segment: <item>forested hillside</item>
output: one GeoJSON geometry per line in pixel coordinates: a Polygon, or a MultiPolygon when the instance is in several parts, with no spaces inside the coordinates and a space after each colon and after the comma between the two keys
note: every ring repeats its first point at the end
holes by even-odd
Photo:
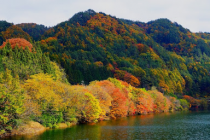
{"type": "Polygon", "coordinates": [[[77,123],[92,122],[109,118],[115,118],[138,114],[143,114],[155,112],[162,112],[187,109],[193,107],[208,108],[207,100],[210,92],[210,37],[209,33],[194,33],[178,24],[167,19],[159,19],[146,23],[121,19],[102,13],[97,13],[92,10],[83,12],[79,12],[67,21],[60,23],[53,27],[48,28],[43,25],[38,25],[34,23],[27,23],[15,25],[4,21],[0,21],[0,131],[0,135],[7,133],[11,133],[12,129],[16,128],[30,120],[36,121],[47,127],[54,128],[58,127],[57,124],[62,122],[68,124],[73,122],[77,123]],[[206,100],[201,100],[204,96],[206,100]]]}
{"type": "Polygon", "coordinates": [[[41,48],[44,53],[49,55],[50,59],[60,64],[65,70],[68,81],[72,84],[79,84],[83,83],[87,84],[92,81],[106,79],[111,76],[127,82],[134,86],[149,89],[153,86],[156,86],[158,90],[167,94],[175,94],[180,96],[184,94],[195,96],[208,96],[210,90],[208,86],[210,83],[209,71],[210,67],[210,46],[208,33],[194,33],[178,24],[167,19],[159,19],[145,23],[121,19],[102,13],[97,13],[91,9],[87,11],[78,13],[68,20],[50,28],[40,25],[29,23],[14,25],[5,21],[1,21],[1,33],[0,35],[2,44],[7,39],[21,37],[31,42],[35,42],[41,48]]]}
{"type": "Polygon", "coordinates": [[[22,30],[29,34],[33,39],[35,41],[37,41],[41,39],[42,34],[44,34],[44,33],[48,28],[43,25],[39,25],[34,23],[23,23],[21,24],[20,24],[15,25],[19,27],[22,28],[22,30]]]}
{"type": "MultiPolygon", "coordinates": [[[[154,88],[148,91],[143,88],[136,88],[123,81],[112,78],[101,81],[93,81],[88,85],[70,85],[67,80],[64,70],[54,62],[50,62],[48,54],[43,54],[38,44],[33,44],[22,38],[13,38],[6,40],[0,48],[0,97],[0,137],[4,134],[11,134],[13,130],[25,124],[29,121],[32,120],[41,124],[46,127],[57,128],[59,123],[65,123],[68,125],[71,123],[76,123],[97,122],[97,121],[111,118],[124,117],[129,115],[144,114],[155,112],[163,112],[188,109],[189,103],[184,99],[178,99],[175,97],[165,96],[154,88]]],[[[200,103],[196,100],[199,105],[200,103]]]]}

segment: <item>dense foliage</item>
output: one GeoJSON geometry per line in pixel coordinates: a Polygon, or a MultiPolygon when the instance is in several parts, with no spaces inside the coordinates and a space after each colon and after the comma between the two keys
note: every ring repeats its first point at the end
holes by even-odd
{"type": "Polygon", "coordinates": [[[166,96],[156,90],[146,91],[145,89],[135,88],[127,83],[110,77],[108,80],[98,81],[92,81],[89,86],[79,85],[71,85],[61,80],[63,76],[62,70],[54,64],[57,77],[48,74],[40,73],[31,76],[23,82],[19,82],[19,76],[13,77],[11,71],[7,69],[3,72],[0,73],[0,94],[1,98],[0,103],[0,133],[10,132],[14,128],[20,125],[21,120],[31,120],[31,119],[40,123],[47,127],[56,128],[58,123],[64,122],[68,123],[77,122],[83,123],[88,122],[96,122],[108,118],[124,117],[128,115],[145,114],[155,112],[164,112],[177,110],[188,109],[189,105],[187,101],[183,99],[186,103],[186,104],[181,105],[179,100],[174,97],[166,96]]]}
{"type": "Polygon", "coordinates": [[[49,29],[43,25],[39,25],[34,23],[24,23],[16,25],[17,26],[21,28],[22,28],[22,30],[30,35],[33,39],[33,40],[37,41],[41,39],[42,34],[45,34],[43,33],[49,29]]]}
{"type": "Polygon", "coordinates": [[[82,123],[127,116],[127,115],[144,114],[156,112],[162,112],[187,109],[190,107],[198,107],[207,108],[208,105],[206,100],[196,99],[190,96],[199,97],[208,97],[210,92],[209,83],[210,85],[210,52],[209,33],[193,33],[176,23],[172,23],[169,19],[160,19],[146,23],[132,21],[123,19],[119,19],[103,13],[97,13],[92,10],[87,10],[89,11],[76,13],[72,18],[51,28],[47,28],[43,25],[31,24],[24,24],[14,25],[5,21],[0,21],[0,113],[0,135],[17,127],[24,120],[33,120],[42,124],[47,127],[56,128],[58,123],[64,122],[68,124],[71,122],[78,122],[82,123]]]}
{"type": "Polygon", "coordinates": [[[174,21],[174,23],[167,19],[159,19],[145,23],[132,21],[123,19],[119,19],[103,13],[97,13],[93,10],[89,10],[84,12],[79,12],[67,21],[61,23],[51,28],[46,28],[45,26],[32,23],[27,23],[15,25],[2,21],[0,25],[2,42],[15,37],[21,37],[27,40],[35,40],[37,46],[40,46],[43,52],[49,55],[50,59],[60,64],[65,70],[68,81],[72,84],[79,84],[83,83],[87,84],[94,80],[101,80],[113,77],[127,82],[134,86],[149,89],[153,86],[156,86],[158,90],[167,94],[175,94],[179,96],[183,94],[194,96],[208,96],[210,90],[208,86],[210,83],[209,69],[210,71],[210,52],[209,33],[193,33],[183,27],[174,21]]]}
{"type": "Polygon", "coordinates": [[[0,46],[0,56],[0,64],[1,68],[0,71],[4,71],[7,69],[11,70],[13,76],[17,75],[22,79],[26,79],[31,75],[36,74],[41,72],[46,73],[50,73],[50,74],[54,73],[53,67],[48,56],[43,53],[42,52],[39,46],[34,45],[34,48],[31,43],[30,43],[24,39],[17,38],[15,39],[10,39],[5,42],[2,46],[0,46]]]}
{"type": "Polygon", "coordinates": [[[10,23],[9,23],[5,21],[0,21],[0,45],[4,42],[2,41],[6,41],[5,40],[2,33],[3,31],[7,31],[5,30],[14,24],[10,23]]]}
{"type": "MultiPolygon", "coordinates": [[[[23,48],[17,45],[30,43],[23,39],[14,39],[12,40],[8,40],[0,50],[1,61],[0,84],[0,135],[6,133],[10,132],[15,128],[22,124],[26,120],[33,120],[38,122],[47,127],[56,128],[58,123],[64,122],[67,123],[78,122],[82,123],[89,122],[96,122],[103,119],[112,118],[123,117],[128,115],[143,114],[155,112],[164,112],[168,111],[181,110],[190,106],[187,101],[183,99],[183,107],[179,100],[174,97],[165,96],[155,89],[149,91],[140,88],[136,88],[125,82],[112,78],[108,78],[107,80],[99,81],[94,81],[87,85],[70,85],[67,80],[64,70],[55,63],[50,61],[48,56],[42,53],[39,47],[34,44],[31,48],[31,52],[27,46],[23,48]],[[10,42],[14,43],[14,41],[17,41],[16,46],[13,48],[10,42]]],[[[125,79],[130,76],[130,81],[133,77],[127,73],[125,73],[125,79]]],[[[139,84],[139,82],[131,82],[132,84],[139,84]]]]}
{"type": "Polygon", "coordinates": [[[31,41],[31,36],[27,33],[22,30],[23,29],[17,26],[13,25],[11,26],[4,31],[0,32],[2,33],[2,36],[4,41],[8,39],[15,38],[23,38],[27,40],[27,41],[31,41]]]}
{"type": "Polygon", "coordinates": [[[184,93],[195,96],[200,95],[204,96],[209,94],[207,86],[210,78],[208,72],[210,67],[208,66],[210,61],[208,52],[210,51],[207,36],[205,39],[194,33],[192,33],[187,29],[176,23],[173,23],[167,19],[160,19],[146,23],[135,22],[127,20],[118,19],[103,13],[96,13],[89,9],[88,11],[75,14],[70,20],[63,22],[48,30],[44,33],[42,39],[39,43],[43,51],[49,53],[51,60],[55,61],[65,68],[65,71],[68,76],[68,81],[72,84],[77,84],[83,82],[87,85],[90,81],[107,79],[109,77],[114,77],[118,79],[126,81],[134,86],[149,89],[153,86],[156,86],[158,90],[167,94],[176,94],[180,96],[184,93]],[[194,66],[198,69],[193,71],[194,66]]]}

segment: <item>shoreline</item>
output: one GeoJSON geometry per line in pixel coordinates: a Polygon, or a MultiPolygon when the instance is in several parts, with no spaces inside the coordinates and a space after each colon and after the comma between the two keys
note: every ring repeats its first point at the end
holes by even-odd
{"type": "MultiPolygon", "coordinates": [[[[75,125],[79,125],[82,123],[69,123],[69,125],[68,125],[65,123],[61,123],[57,124],[58,127],[57,128],[53,128],[45,127],[38,122],[31,121],[27,122],[27,123],[20,126],[16,129],[12,130],[11,133],[7,133],[1,136],[0,134],[0,138],[9,138],[13,136],[24,136],[28,137],[27,136],[31,137],[42,134],[43,133],[48,130],[53,129],[64,129],[69,128],[75,125]]],[[[133,116],[136,116],[152,114],[157,114],[153,112],[154,113],[139,114],[133,115],[129,115],[125,117],[133,116]]],[[[97,122],[102,121],[115,120],[113,119],[109,117],[109,118],[107,117],[106,119],[100,120],[97,122]]],[[[168,113],[166,112],[157,112],[158,114],[163,113],[168,113]]],[[[171,111],[174,112],[181,112],[179,111],[171,111]]],[[[188,110],[181,110],[184,111],[190,111],[188,110]]],[[[123,117],[118,117],[121,118],[123,117]]],[[[86,124],[88,123],[83,123],[86,124]]],[[[169,110],[168,112],[170,112],[169,110]]]]}
{"type": "MultiPolygon", "coordinates": [[[[45,127],[38,122],[30,121],[25,124],[20,126],[16,129],[12,130],[11,133],[6,133],[2,135],[0,135],[0,139],[3,138],[9,138],[13,136],[34,136],[39,135],[43,133],[48,130],[52,129],[54,128],[45,127]]],[[[65,123],[60,123],[56,125],[59,126],[55,129],[65,129],[71,127],[75,125],[77,125],[77,123],[70,123],[70,125],[68,125],[65,123]]]]}
{"type": "MultiPolygon", "coordinates": [[[[75,125],[79,125],[82,123],[71,123],[69,122],[67,126],[67,123],[60,123],[56,125],[58,126],[57,128],[53,128],[45,127],[38,122],[30,121],[18,127],[18,129],[15,129],[10,132],[12,133],[8,133],[1,135],[0,134],[0,138],[9,138],[13,136],[27,136],[31,137],[39,135],[43,133],[48,130],[53,129],[64,129],[69,128],[75,125]]],[[[202,111],[204,109],[195,109],[189,108],[189,109],[169,111],[165,112],[161,112],[141,114],[131,115],[125,116],[127,117],[132,116],[136,116],[152,114],[156,114],[171,112],[169,113],[175,112],[190,111],[194,111],[198,110],[202,111]]],[[[101,120],[98,121],[102,121],[115,120],[109,117],[106,117],[108,118],[101,120]]],[[[118,117],[121,118],[123,117],[118,117]]],[[[86,124],[88,123],[83,123],[86,124]]]]}
{"type": "MultiPolygon", "coordinates": [[[[15,136],[23,136],[28,137],[26,136],[31,137],[36,136],[41,134],[48,130],[53,129],[64,129],[69,128],[75,125],[77,125],[84,124],[82,123],[69,123],[69,125],[68,125],[65,123],[60,123],[56,125],[58,126],[57,128],[53,128],[45,127],[38,122],[30,121],[18,127],[18,129],[15,129],[10,132],[12,133],[7,133],[1,136],[0,134],[0,138],[9,138],[15,136]]],[[[172,112],[191,111],[189,109],[187,110],[181,110],[162,112],[156,112],[143,114],[129,115],[125,117],[128,117],[133,116],[137,116],[153,114],[167,113],[169,112],[173,113],[172,112]]],[[[97,122],[101,121],[116,120],[109,117],[109,118],[107,117],[106,119],[100,120],[97,122]]],[[[122,118],[124,117],[120,117],[118,118],[122,118]]],[[[83,123],[85,124],[87,124],[87,123],[83,123]]]]}

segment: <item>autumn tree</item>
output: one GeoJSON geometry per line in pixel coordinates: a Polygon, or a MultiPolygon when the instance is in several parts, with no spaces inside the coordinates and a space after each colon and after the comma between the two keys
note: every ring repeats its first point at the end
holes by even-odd
{"type": "Polygon", "coordinates": [[[121,93],[119,89],[115,89],[111,95],[112,99],[113,99],[111,108],[110,115],[112,118],[121,117],[123,117],[127,115],[128,107],[126,106],[126,102],[127,100],[125,96],[121,93]]]}
{"type": "Polygon", "coordinates": [[[18,119],[20,119],[22,114],[25,110],[24,102],[25,96],[23,91],[21,87],[20,88],[19,78],[18,76],[14,77],[11,75],[11,71],[7,69],[6,70],[6,71],[0,73],[0,115],[0,133],[10,132],[13,128],[17,126],[18,119]]]}

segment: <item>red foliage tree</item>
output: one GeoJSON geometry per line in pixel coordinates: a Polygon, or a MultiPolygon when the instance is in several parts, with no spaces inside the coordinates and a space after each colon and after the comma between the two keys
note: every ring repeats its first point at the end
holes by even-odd
{"type": "Polygon", "coordinates": [[[111,111],[110,116],[113,118],[119,117],[123,117],[127,115],[128,109],[128,107],[126,105],[127,99],[123,93],[122,94],[118,88],[117,88],[112,92],[111,97],[113,98],[112,103],[111,111]]]}
{"type": "Polygon", "coordinates": [[[5,46],[8,41],[10,43],[12,48],[14,49],[16,45],[20,48],[22,47],[24,50],[27,45],[30,51],[31,51],[33,47],[32,44],[25,39],[23,38],[14,38],[6,40],[6,42],[3,42],[2,46],[0,46],[0,48],[6,47],[5,46]]]}

